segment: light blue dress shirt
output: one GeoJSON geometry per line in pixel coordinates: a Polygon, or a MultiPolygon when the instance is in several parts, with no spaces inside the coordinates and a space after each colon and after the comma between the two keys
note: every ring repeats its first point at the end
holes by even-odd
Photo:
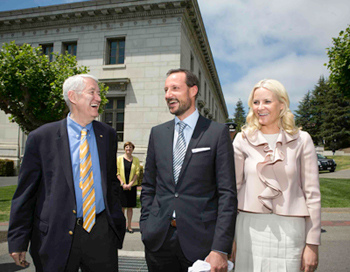
{"type": "MultiPolygon", "coordinates": [[[[188,146],[188,145],[192,136],[199,117],[199,113],[196,107],[196,110],[189,116],[183,120],[182,120],[186,125],[186,126],[183,131],[185,139],[186,145],[186,151],[188,146]]],[[[173,149],[174,151],[177,142],[179,131],[179,126],[177,125],[181,120],[177,117],[175,115],[175,125],[174,136],[173,149]]],[[[173,218],[176,218],[176,213],[177,212],[173,211],[173,218]]]]}
{"type": "MultiPolygon", "coordinates": [[[[183,120],[182,121],[187,125],[183,131],[186,143],[186,151],[188,146],[188,145],[192,136],[199,117],[199,113],[197,109],[197,107],[194,112],[189,116],[183,120]]],[[[177,142],[179,131],[179,126],[177,125],[181,120],[177,117],[175,117],[175,127],[174,136],[173,149],[174,151],[177,142]]]]}
{"type": "MultiPolygon", "coordinates": [[[[82,126],[72,120],[69,112],[67,119],[67,126],[71,158],[73,175],[75,192],[77,208],[77,217],[83,217],[83,210],[82,191],[79,186],[80,178],[80,160],[79,156],[80,150],[80,142],[82,126]]],[[[92,162],[93,178],[94,180],[95,196],[96,214],[98,214],[103,211],[104,211],[105,207],[103,197],[101,179],[101,175],[99,158],[96,140],[92,124],[92,122],[85,127],[88,130],[87,135],[87,140],[89,145],[92,162]]]]}

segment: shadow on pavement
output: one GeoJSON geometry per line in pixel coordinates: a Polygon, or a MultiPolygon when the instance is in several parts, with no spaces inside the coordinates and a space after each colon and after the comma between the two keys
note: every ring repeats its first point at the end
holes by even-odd
{"type": "Polygon", "coordinates": [[[9,272],[20,271],[28,268],[29,267],[23,268],[21,267],[16,265],[15,263],[3,263],[5,264],[0,264],[0,271],[5,272],[9,272]]]}

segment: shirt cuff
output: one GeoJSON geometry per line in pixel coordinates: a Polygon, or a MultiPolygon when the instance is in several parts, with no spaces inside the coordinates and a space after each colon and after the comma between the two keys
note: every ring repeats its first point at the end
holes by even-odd
{"type": "Polygon", "coordinates": [[[214,251],[227,255],[228,255],[228,253],[217,250],[213,249],[211,250],[214,251]]]}

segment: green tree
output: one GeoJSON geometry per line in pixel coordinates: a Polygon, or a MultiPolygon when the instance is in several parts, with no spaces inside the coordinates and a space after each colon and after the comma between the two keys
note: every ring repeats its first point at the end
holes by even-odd
{"type": "Polygon", "coordinates": [[[324,144],[326,148],[330,149],[334,148],[337,149],[347,147],[350,145],[350,107],[349,100],[345,99],[343,92],[334,87],[330,86],[329,81],[323,81],[324,87],[316,92],[315,91],[315,96],[317,103],[317,108],[318,114],[321,118],[320,128],[318,134],[320,138],[322,138],[324,144]]]}
{"type": "Polygon", "coordinates": [[[236,129],[237,132],[239,132],[241,131],[241,127],[245,124],[246,118],[246,114],[241,100],[240,98],[236,104],[236,106],[233,121],[237,126],[236,129]]]}
{"type": "Polygon", "coordinates": [[[327,52],[329,59],[328,65],[325,64],[330,71],[330,80],[331,86],[338,88],[340,92],[344,94],[349,100],[350,96],[350,26],[346,30],[339,33],[339,37],[333,39],[333,47],[327,48],[328,52],[327,52]]]}
{"type": "Polygon", "coordinates": [[[305,129],[311,127],[312,127],[312,116],[311,111],[312,99],[312,95],[310,91],[308,91],[303,98],[299,103],[298,108],[298,110],[296,110],[295,119],[296,125],[300,127],[305,129]]]}
{"type": "Polygon", "coordinates": [[[296,124],[311,135],[315,144],[324,144],[326,148],[332,149],[333,148],[337,149],[349,146],[350,142],[350,106],[348,101],[344,98],[344,94],[334,87],[330,86],[329,81],[326,80],[321,76],[317,84],[312,92],[308,92],[300,103],[296,112],[296,124]]]}
{"type": "MultiPolygon", "coordinates": [[[[54,61],[50,62],[48,57],[42,54],[41,47],[35,48],[28,44],[17,46],[14,41],[9,44],[5,43],[0,52],[0,107],[6,114],[10,114],[10,120],[17,123],[24,132],[27,133],[46,123],[56,121],[64,118],[69,111],[64,100],[62,92],[62,87],[64,80],[73,75],[77,74],[88,73],[89,69],[84,66],[77,67],[76,57],[66,53],[61,55],[53,52],[54,61]]],[[[108,88],[103,85],[100,86],[101,92],[101,100],[100,112],[107,102],[106,95],[108,88]]]]}

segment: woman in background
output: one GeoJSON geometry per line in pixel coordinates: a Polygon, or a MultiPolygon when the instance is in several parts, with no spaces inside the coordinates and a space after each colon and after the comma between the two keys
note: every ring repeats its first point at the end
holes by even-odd
{"type": "Polygon", "coordinates": [[[123,190],[122,189],[121,199],[122,211],[125,212],[125,207],[127,210],[127,230],[129,233],[133,233],[133,230],[131,226],[131,222],[133,214],[133,210],[136,206],[137,188],[137,179],[139,175],[140,171],[140,167],[139,158],[132,156],[135,147],[133,143],[127,141],[124,145],[125,154],[117,158],[117,177],[123,190]]]}
{"type": "Polygon", "coordinates": [[[313,142],[309,134],[300,130],[295,126],[294,117],[289,108],[289,97],[284,87],[280,82],[270,79],[265,79],[255,85],[249,97],[248,104],[250,109],[241,133],[237,135],[234,141],[236,177],[239,213],[237,219],[235,241],[233,247],[233,254],[235,258],[235,272],[262,271],[315,271],[318,264],[318,248],[320,244],[321,224],[321,207],[317,158],[313,142]]]}

